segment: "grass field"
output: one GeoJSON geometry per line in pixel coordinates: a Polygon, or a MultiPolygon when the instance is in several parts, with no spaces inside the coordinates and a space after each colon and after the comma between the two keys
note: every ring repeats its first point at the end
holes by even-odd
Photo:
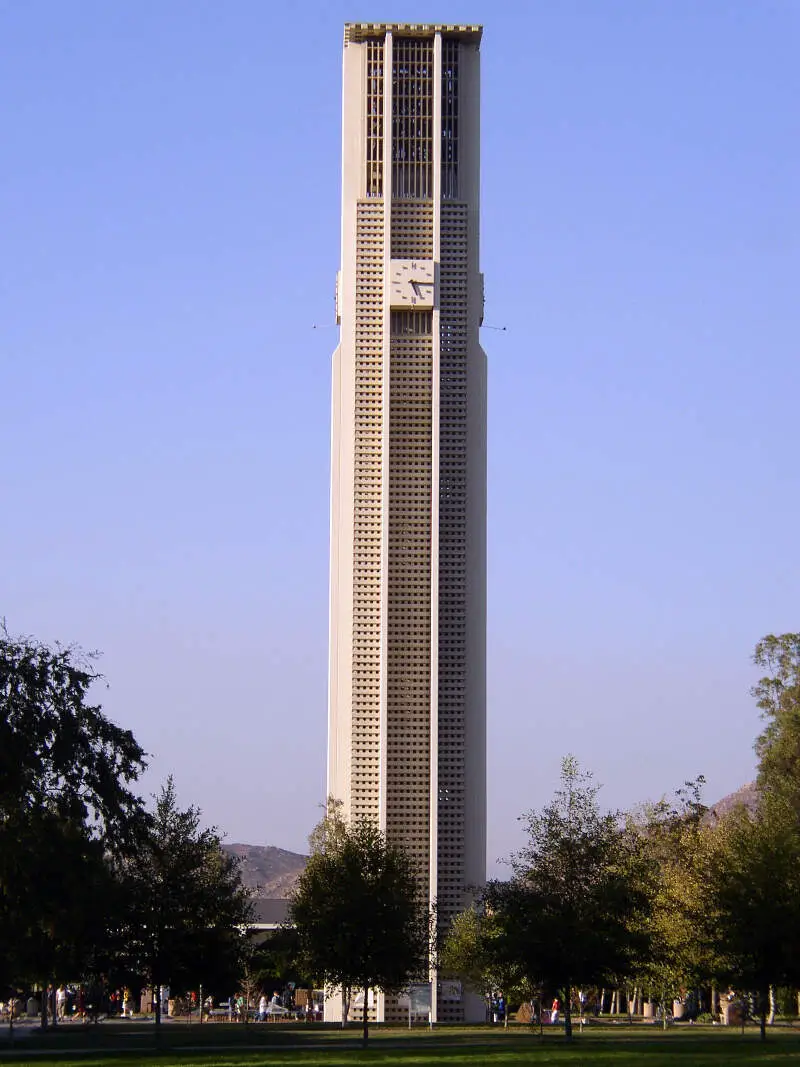
{"type": "Polygon", "coordinates": [[[663,1035],[645,1027],[624,1032],[609,1029],[588,1030],[567,1047],[560,1032],[535,1033],[484,1028],[444,1029],[435,1032],[376,1029],[368,1050],[362,1050],[353,1031],[285,1027],[165,1026],[162,1051],[154,1052],[152,1027],[103,1027],[90,1031],[68,1028],[56,1034],[25,1036],[13,1051],[0,1044],[0,1062],[18,1065],[89,1067],[144,1064],[148,1067],[250,1067],[292,1065],[299,1067],[350,1067],[361,1063],[403,1067],[480,1067],[501,1067],[563,1065],[567,1067],[725,1067],[729,1064],[786,1064],[800,1061],[800,1031],[772,1031],[763,1045],[754,1031],[676,1028],[663,1035]]]}

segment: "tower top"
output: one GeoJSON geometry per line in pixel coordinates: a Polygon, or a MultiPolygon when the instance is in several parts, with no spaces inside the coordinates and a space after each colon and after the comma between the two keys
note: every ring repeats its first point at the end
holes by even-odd
{"type": "Polygon", "coordinates": [[[467,40],[477,45],[481,39],[483,27],[479,25],[449,24],[372,23],[371,23],[345,23],[344,38],[345,47],[350,43],[358,43],[370,38],[383,37],[388,33],[403,37],[432,37],[439,33],[447,37],[467,40]]]}

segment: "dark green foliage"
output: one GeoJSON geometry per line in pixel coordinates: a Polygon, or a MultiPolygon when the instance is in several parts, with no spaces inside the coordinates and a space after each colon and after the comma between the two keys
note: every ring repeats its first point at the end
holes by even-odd
{"type": "MultiPolygon", "coordinates": [[[[502,915],[474,905],[454,917],[447,932],[439,959],[440,975],[458,978],[470,988],[488,999],[501,993],[508,1002],[530,1001],[538,997],[541,989],[527,978],[525,969],[508,938],[508,931],[502,915]]],[[[507,1026],[509,1012],[505,1012],[505,1022],[507,1026]]]]}
{"type": "Polygon", "coordinates": [[[267,990],[284,988],[290,981],[298,988],[312,987],[314,983],[314,976],[309,974],[305,968],[302,955],[300,935],[294,927],[286,926],[268,932],[265,936],[259,935],[260,941],[252,946],[248,962],[248,970],[254,985],[258,988],[267,990]]]}
{"type": "Polygon", "coordinates": [[[601,814],[597,804],[597,788],[571,757],[563,762],[562,783],[551,805],[525,816],[530,843],[512,859],[514,877],[508,882],[490,882],[485,891],[486,906],[504,932],[495,945],[505,966],[518,963],[530,985],[558,990],[564,1006],[566,1035],[571,1037],[570,988],[610,985],[638,969],[650,948],[646,918],[649,905],[651,868],[637,838],[625,833],[617,814],[601,814]]]}
{"type": "MultiPolygon", "coordinates": [[[[348,827],[334,814],[312,836],[313,853],[298,883],[290,911],[290,921],[296,925],[307,970],[319,980],[350,990],[364,990],[366,1006],[369,989],[400,990],[412,976],[427,975],[429,946],[428,911],[419,898],[418,887],[410,861],[401,849],[388,843],[372,823],[364,821],[348,827]]],[[[366,1010],[364,1014],[364,1040],[368,1034],[366,1010]]]]}
{"type": "Polygon", "coordinates": [[[705,907],[699,915],[698,932],[717,959],[717,978],[740,991],[755,994],[757,1014],[761,1017],[761,1037],[765,1037],[770,986],[800,984],[800,634],[791,633],[767,636],[757,644],[753,658],[756,665],[766,671],[752,691],[766,724],[757,740],[759,803],[755,813],[742,807],[723,818],[715,830],[704,860],[705,907]]]}
{"type": "Polygon", "coordinates": [[[97,948],[106,938],[106,903],[113,888],[111,875],[101,842],[89,835],[81,824],[70,822],[45,809],[30,809],[3,822],[4,833],[13,840],[13,847],[0,849],[0,979],[3,985],[42,983],[46,980],[64,980],[90,972],[94,967],[97,948]]]}
{"type": "Polygon", "coordinates": [[[798,1015],[798,996],[797,989],[793,987],[781,986],[775,990],[775,1000],[778,1014],[782,1016],[794,1017],[798,1015]]]}
{"type": "Polygon", "coordinates": [[[757,1012],[761,1017],[764,1037],[770,985],[800,985],[800,833],[793,809],[774,800],[766,804],[754,817],[743,810],[732,813],[717,830],[717,841],[708,858],[706,906],[703,925],[705,936],[716,951],[719,961],[719,977],[737,989],[757,994],[757,1012]]]}
{"type": "Polygon", "coordinates": [[[222,850],[216,830],[200,828],[201,813],[195,806],[181,811],[171,777],[156,798],[155,811],[134,859],[125,859],[117,868],[126,903],[120,933],[130,969],[154,986],[168,985],[177,990],[197,989],[201,983],[219,988],[235,988],[247,950],[245,927],[251,915],[250,897],[242,886],[237,861],[222,850]]]}
{"type": "Polygon", "coordinates": [[[12,638],[4,627],[0,631],[0,982],[7,987],[72,977],[92,969],[106,934],[104,903],[112,892],[106,856],[129,850],[144,822],[141,803],[130,787],[144,768],[144,754],[131,733],[112,724],[89,699],[89,690],[99,678],[90,658],[74,648],[51,647],[29,638],[12,638]]]}
{"type": "Polygon", "coordinates": [[[145,768],[144,754],[131,732],[117,727],[88,698],[90,688],[101,678],[92,666],[92,658],[75,648],[51,647],[30,638],[12,639],[3,627],[0,636],[0,818],[19,815],[25,810],[46,809],[72,823],[93,826],[108,848],[117,848],[130,840],[141,810],[141,802],[129,787],[145,768]]]}

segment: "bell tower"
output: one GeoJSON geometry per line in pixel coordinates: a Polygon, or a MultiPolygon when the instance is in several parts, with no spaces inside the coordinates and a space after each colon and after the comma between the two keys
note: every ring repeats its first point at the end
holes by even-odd
{"type": "MultiPolygon", "coordinates": [[[[485,881],[486,850],[486,358],[478,339],[483,313],[483,279],[479,269],[479,27],[455,25],[346,24],[344,40],[343,87],[342,259],[336,287],[340,342],[333,359],[328,793],[342,801],[348,819],[371,818],[413,858],[421,889],[445,924],[469,902],[469,888],[485,881]]],[[[455,1021],[473,1017],[469,996],[446,984],[433,982],[433,1019],[455,1021]]],[[[395,1013],[389,998],[378,997],[376,1016],[388,1019],[395,1013]]]]}

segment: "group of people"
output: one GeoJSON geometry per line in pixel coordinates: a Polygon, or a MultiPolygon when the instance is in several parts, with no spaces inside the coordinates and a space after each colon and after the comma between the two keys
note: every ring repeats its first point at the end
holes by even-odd
{"type": "MultiPolygon", "coordinates": [[[[135,992],[129,987],[110,990],[100,984],[62,983],[57,986],[49,986],[44,994],[47,1016],[57,1021],[74,1020],[90,1020],[100,1016],[131,1018],[136,1014],[146,1013],[154,1009],[149,997],[135,992]]],[[[15,1018],[26,1016],[30,1018],[42,1014],[42,992],[33,992],[27,996],[18,996],[0,1004],[0,1016],[12,1014],[15,1018]]],[[[162,1013],[167,1015],[169,992],[168,987],[161,987],[162,1013]]]]}
{"type": "MultiPolygon", "coordinates": [[[[45,992],[47,1015],[60,1021],[74,1017],[83,1019],[87,1013],[87,992],[83,985],[69,986],[62,984],[57,987],[49,986],[45,992]]],[[[32,993],[26,998],[21,995],[0,1003],[0,1016],[11,1016],[18,1018],[24,1015],[30,1017],[41,1015],[42,1008],[41,993],[32,993]]]]}
{"type": "MultiPolygon", "coordinates": [[[[491,1021],[496,1024],[505,1024],[508,1009],[505,998],[502,994],[493,994],[489,1001],[489,1009],[491,1021]]],[[[558,1024],[561,1018],[561,1003],[557,996],[552,999],[549,1011],[542,1003],[541,1021],[553,1024],[558,1024]]],[[[529,1003],[523,1004],[517,1017],[518,1021],[539,1022],[539,1004],[533,998],[529,1003]]],[[[582,991],[577,994],[574,1007],[579,1019],[583,1017],[586,999],[582,991]]]]}
{"type": "Polygon", "coordinates": [[[268,1001],[265,991],[261,993],[258,1004],[258,1012],[257,1016],[258,1020],[264,1022],[271,1016],[287,1014],[287,1010],[281,1002],[278,991],[274,991],[270,1000],[268,1001]]]}
{"type": "Polygon", "coordinates": [[[0,1000],[0,1019],[9,1017],[18,1018],[24,1013],[24,1004],[21,997],[13,997],[6,1001],[0,1000]]]}
{"type": "Polygon", "coordinates": [[[493,1024],[504,1023],[506,1015],[506,1002],[503,995],[499,994],[491,997],[491,1015],[493,1024]]]}
{"type": "MultiPolygon", "coordinates": [[[[492,995],[490,1005],[491,1017],[493,1024],[504,1023],[506,1019],[507,1009],[505,997],[501,994],[492,995]]],[[[560,1016],[560,1002],[556,996],[553,1000],[548,1017],[545,1013],[545,1018],[549,1018],[550,1024],[557,1024],[560,1016]]],[[[536,1007],[533,1000],[530,1005],[530,1018],[532,1022],[536,1017],[536,1007]]]]}

